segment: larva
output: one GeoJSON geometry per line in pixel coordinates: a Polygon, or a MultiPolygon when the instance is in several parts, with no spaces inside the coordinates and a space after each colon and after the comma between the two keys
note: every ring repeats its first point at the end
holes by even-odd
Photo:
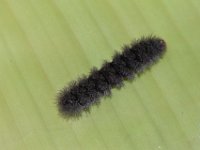
{"type": "Polygon", "coordinates": [[[111,89],[121,86],[124,80],[134,79],[135,75],[141,73],[144,69],[149,67],[159,59],[163,55],[166,50],[166,44],[164,40],[154,36],[150,36],[145,38],[142,38],[133,42],[128,46],[124,46],[122,53],[116,53],[113,57],[112,61],[104,63],[100,69],[95,69],[97,68],[92,69],[89,75],[83,77],[77,81],[75,81],[70,85],[61,91],[58,97],[58,104],[59,110],[63,115],[72,116],[77,116],[81,114],[85,110],[89,110],[90,106],[100,101],[100,97],[111,94],[111,89]]]}

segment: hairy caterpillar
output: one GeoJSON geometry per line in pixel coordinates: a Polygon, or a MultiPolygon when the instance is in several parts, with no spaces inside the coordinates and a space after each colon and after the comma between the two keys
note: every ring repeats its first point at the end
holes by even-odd
{"type": "Polygon", "coordinates": [[[98,103],[101,97],[110,94],[112,88],[120,87],[124,80],[134,79],[135,75],[141,73],[144,69],[149,67],[159,59],[166,50],[166,45],[165,41],[157,37],[153,36],[149,36],[149,37],[138,39],[128,46],[124,46],[122,53],[116,53],[113,57],[112,61],[104,63],[100,69],[93,68],[89,75],[83,77],[77,81],[75,81],[70,85],[62,90],[58,97],[58,104],[59,110],[63,115],[72,116],[77,116],[81,114],[83,110],[88,110],[92,104],[98,103]]]}

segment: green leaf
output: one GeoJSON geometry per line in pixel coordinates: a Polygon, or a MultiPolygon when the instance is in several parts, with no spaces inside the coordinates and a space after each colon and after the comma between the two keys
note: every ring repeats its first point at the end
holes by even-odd
{"type": "Polygon", "coordinates": [[[156,0],[152,1],[136,0],[53,0],[0,0],[0,145],[3,150],[116,150],[200,150],[200,144],[200,68],[200,41],[200,18],[200,0],[156,0]],[[56,93],[68,83],[84,74],[88,74],[93,66],[100,67],[104,59],[110,60],[115,51],[120,51],[123,44],[128,44],[134,39],[151,34],[159,36],[166,40],[168,47],[167,53],[160,62],[132,82],[126,82],[124,87],[120,90],[113,89],[112,97],[103,98],[100,107],[94,106],[89,114],[84,114],[79,120],[66,120],[59,115],[56,104],[56,93]]]}

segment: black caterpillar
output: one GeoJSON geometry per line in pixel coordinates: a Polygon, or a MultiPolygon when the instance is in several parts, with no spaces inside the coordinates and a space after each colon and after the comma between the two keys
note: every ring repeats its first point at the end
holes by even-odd
{"type": "Polygon", "coordinates": [[[59,111],[65,116],[79,116],[84,109],[85,111],[89,110],[90,106],[99,102],[99,98],[102,96],[109,95],[112,88],[121,87],[123,81],[129,79],[134,79],[135,75],[141,73],[144,69],[149,67],[159,59],[166,50],[166,45],[165,41],[157,37],[151,36],[150,37],[142,38],[133,42],[130,46],[124,46],[122,53],[116,53],[113,57],[112,62],[105,62],[100,69],[94,68],[88,76],[83,77],[77,81],[75,81],[60,93],[58,99],[58,103],[59,111]]]}

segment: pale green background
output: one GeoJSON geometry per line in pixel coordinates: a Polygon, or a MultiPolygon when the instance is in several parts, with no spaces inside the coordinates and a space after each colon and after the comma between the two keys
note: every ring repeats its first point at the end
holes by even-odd
{"type": "Polygon", "coordinates": [[[0,0],[0,150],[7,150],[132,150],[200,150],[200,47],[200,0],[195,0],[0,0]],[[65,120],[59,116],[55,102],[56,93],[66,84],[83,74],[87,74],[92,66],[100,67],[104,59],[110,60],[115,50],[119,51],[123,44],[130,43],[133,39],[150,34],[157,35],[165,39],[168,45],[168,50],[164,58],[149,71],[145,72],[142,76],[131,83],[126,82],[125,87],[119,91],[114,89],[112,98],[103,98],[100,107],[93,107],[89,115],[84,114],[79,120],[65,120]]]}

